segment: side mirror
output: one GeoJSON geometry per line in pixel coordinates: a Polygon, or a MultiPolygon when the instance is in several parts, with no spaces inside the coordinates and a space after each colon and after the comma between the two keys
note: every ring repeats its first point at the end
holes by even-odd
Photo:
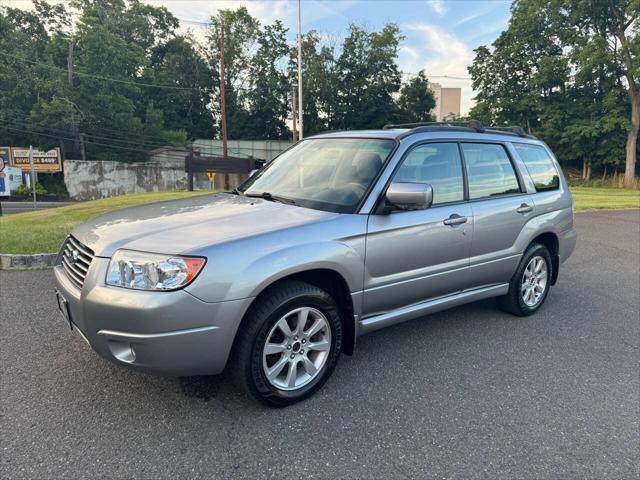
{"type": "Polygon", "coordinates": [[[402,210],[421,210],[431,207],[433,200],[433,190],[431,185],[422,183],[407,183],[395,182],[390,184],[385,197],[387,202],[402,210]]]}
{"type": "Polygon", "coordinates": [[[249,174],[249,178],[250,178],[256,174],[259,170],[260,169],[255,169],[251,170],[249,174]]]}

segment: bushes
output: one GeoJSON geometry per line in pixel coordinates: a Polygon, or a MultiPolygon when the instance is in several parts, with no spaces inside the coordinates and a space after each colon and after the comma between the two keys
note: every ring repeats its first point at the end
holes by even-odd
{"type": "MultiPolygon", "coordinates": [[[[24,184],[15,189],[12,193],[18,196],[27,196],[32,195],[33,191],[32,188],[24,184]]],[[[36,195],[46,195],[48,192],[40,182],[36,182],[36,195]]]]}

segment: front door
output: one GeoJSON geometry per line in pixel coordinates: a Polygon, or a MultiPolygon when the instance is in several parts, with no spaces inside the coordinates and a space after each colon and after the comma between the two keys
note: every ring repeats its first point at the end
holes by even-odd
{"type": "Polygon", "coordinates": [[[369,316],[456,292],[466,288],[468,281],[468,267],[474,220],[471,206],[464,201],[464,185],[459,147],[456,143],[426,143],[414,147],[404,158],[392,181],[401,182],[428,183],[432,186],[434,194],[433,207],[415,211],[395,211],[391,213],[369,215],[365,267],[365,288],[363,302],[363,316],[369,316]]]}

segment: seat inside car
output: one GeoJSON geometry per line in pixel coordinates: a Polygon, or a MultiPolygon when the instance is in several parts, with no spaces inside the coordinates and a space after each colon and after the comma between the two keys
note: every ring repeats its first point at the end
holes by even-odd
{"type": "Polygon", "coordinates": [[[381,157],[377,153],[368,151],[361,151],[356,154],[354,161],[355,171],[355,181],[366,188],[377,174],[381,168],[383,163],[381,157]]]}

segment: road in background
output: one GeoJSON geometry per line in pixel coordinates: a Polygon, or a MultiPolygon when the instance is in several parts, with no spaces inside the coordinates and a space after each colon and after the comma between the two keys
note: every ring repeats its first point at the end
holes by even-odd
{"type": "MultiPolygon", "coordinates": [[[[24,212],[34,211],[33,202],[12,201],[0,200],[2,214],[5,215],[24,212]]],[[[49,201],[38,201],[36,204],[38,210],[54,208],[73,204],[77,202],[65,201],[57,201],[53,202],[49,201]]]]}
{"type": "Polygon", "coordinates": [[[67,328],[55,308],[51,271],[0,272],[1,332],[0,338],[1,392],[0,478],[176,478],[187,477],[228,478],[517,478],[540,479],[571,478],[637,478],[640,438],[638,365],[640,360],[640,210],[576,213],[579,236],[576,253],[562,268],[559,282],[538,314],[522,319],[499,312],[491,301],[472,304],[382,330],[359,339],[355,357],[343,356],[332,378],[314,398],[286,409],[266,409],[249,400],[230,382],[219,377],[172,379],[139,374],[102,360],[67,328]]]}

